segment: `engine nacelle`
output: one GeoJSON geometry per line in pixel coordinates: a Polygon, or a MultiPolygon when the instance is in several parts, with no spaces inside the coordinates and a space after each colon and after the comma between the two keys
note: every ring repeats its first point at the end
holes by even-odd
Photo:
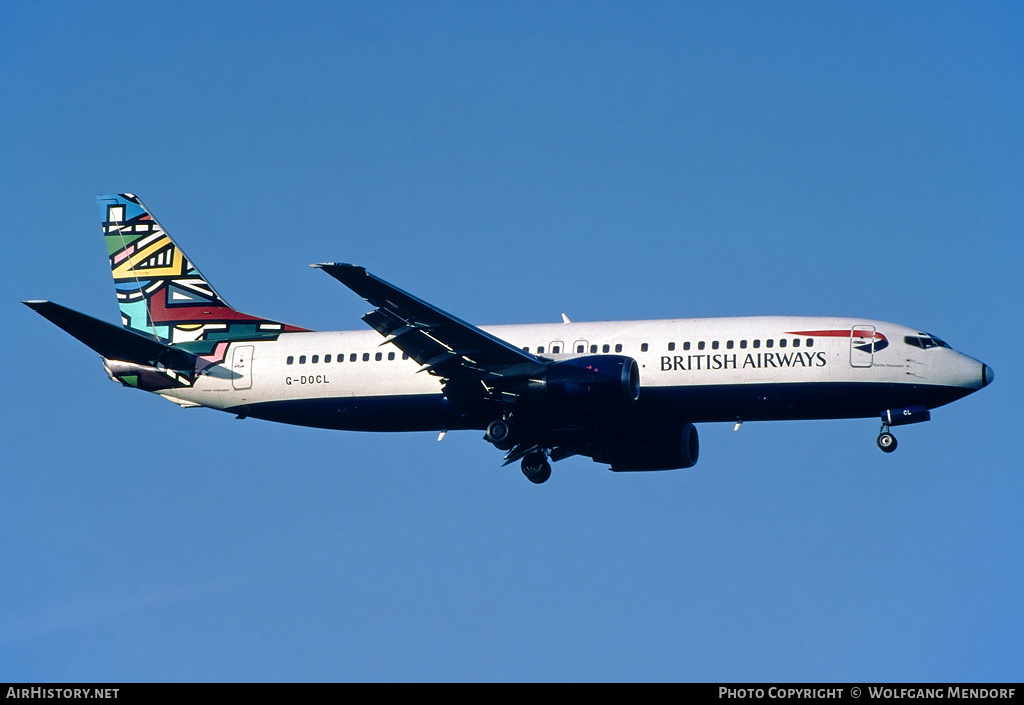
{"type": "Polygon", "coordinates": [[[637,429],[622,437],[615,439],[607,446],[594,453],[592,457],[597,462],[609,463],[612,471],[649,471],[679,469],[691,467],[696,464],[699,454],[699,440],[697,430],[691,423],[685,423],[680,427],[658,427],[650,429],[637,429]]]}
{"type": "Polygon", "coordinates": [[[553,363],[549,365],[543,378],[531,380],[528,385],[528,396],[566,407],[587,408],[608,408],[629,405],[638,400],[640,389],[640,378],[638,365],[633,358],[617,355],[591,355],[553,363]]]}
{"type": "Polygon", "coordinates": [[[923,422],[930,420],[930,412],[923,406],[915,406],[904,408],[885,411],[881,413],[882,422],[890,426],[904,425],[923,422]]]}

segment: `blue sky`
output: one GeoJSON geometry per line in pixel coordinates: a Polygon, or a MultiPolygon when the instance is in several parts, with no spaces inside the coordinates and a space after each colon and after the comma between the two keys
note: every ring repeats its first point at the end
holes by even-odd
{"type": "Polygon", "coordinates": [[[0,299],[7,322],[0,483],[0,681],[394,680],[1019,681],[1024,677],[1024,588],[1019,366],[1024,162],[1024,10],[1019,3],[604,3],[38,3],[7,6],[0,32],[3,217],[8,232],[0,299]],[[178,406],[110,383],[94,354],[18,303],[44,297],[114,322],[118,318],[93,198],[117,190],[138,193],[229,302],[244,311],[316,329],[359,328],[368,305],[308,263],[352,261],[469,321],[481,324],[581,320],[770,314],[850,315],[920,326],[996,369],[996,384],[899,431],[900,447],[891,457],[876,450],[876,420],[701,426],[701,462],[689,471],[619,475],[579,457],[556,464],[551,482],[534,487],[474,433],[377,435],[293,428],[178,406]]]}

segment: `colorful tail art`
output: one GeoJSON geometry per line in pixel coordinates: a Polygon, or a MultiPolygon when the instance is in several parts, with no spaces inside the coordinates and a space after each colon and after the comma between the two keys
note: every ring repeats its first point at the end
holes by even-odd
{"type": "Polygon", "coordinates": [[[119,306],[124,327],[171,345],[181,345],[197,353],[212,352],[218,342],[275,338],[281,333],[306,330],[278,322],[244,314],[229,306],[216,292],[135,195],[127,194],[101,195],[97,199],[119,306]],[[195,345],[202,340],[209,345],[195,345]]]}

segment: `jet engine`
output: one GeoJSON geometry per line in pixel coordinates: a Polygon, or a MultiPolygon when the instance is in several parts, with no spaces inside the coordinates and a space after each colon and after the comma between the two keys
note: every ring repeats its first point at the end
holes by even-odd
{"type": "Polygon", "coordinates": [[[699,442],[697,430],[693,424],[687,422],[681,426],[647,428],[638,428],[614,439],[606,446],[595,450],[592,456],[595,461],[610,464],[612,471],[646,471],[678,469],[691,467],[696,464],[699,454],[699,442]]]}
{"type": "Polygon", "coordinates": [[[527,386],[527,396],[566,407],[585,408],[608,408],[630,405],[638,399],[640,390],[639,367],[633,358],[617,355],[591,355],[553,363],[548,366],[543,378],[530,380],[527,386]]]}

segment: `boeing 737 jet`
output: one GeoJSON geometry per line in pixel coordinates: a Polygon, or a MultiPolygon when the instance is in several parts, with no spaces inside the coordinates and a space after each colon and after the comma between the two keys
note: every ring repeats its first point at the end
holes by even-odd
{"type": "Polygon", "coordinates": [[[45,300],[24,302],[99,354],[112,381],[157,394],[181,407],[208,407],[246,417],[330,429],[386,432],[478,430],[535,484],[548,480],[552,462],[580,454],[619,472],[691,468],[699,459],[696,423],[881,417],[878,448],[891,453],[897,446],[889,427],[930,420],[930,410],[963,397],[993,382],[993,369],[921,330],[887,322],[840,317],[755,317],[583,322],[476,327],[351,264],[314,264],[370,303],[372,310],[362,318],[370,330],[318,332],[238,312],[224,301],[135,195],[125,193],[97,197],[103,231],[121,314],[120,327],[45,300]]]}

